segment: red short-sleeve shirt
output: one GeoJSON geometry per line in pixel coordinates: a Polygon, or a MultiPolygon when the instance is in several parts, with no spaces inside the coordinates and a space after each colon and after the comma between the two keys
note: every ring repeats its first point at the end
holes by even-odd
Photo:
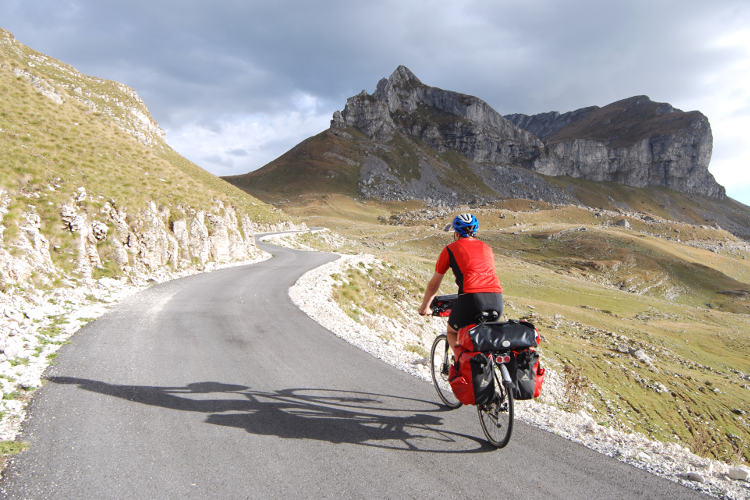
{"type": "Polygon", "coordinates": [[[494,255],[491,247],[478,239],[467,237],[463,237],[445,247],[439,256],[436,265],[436,272],[443,274],[450,268],[453,270],[460,293],[502,293],[502,288],[494,268],[494,255]]]}

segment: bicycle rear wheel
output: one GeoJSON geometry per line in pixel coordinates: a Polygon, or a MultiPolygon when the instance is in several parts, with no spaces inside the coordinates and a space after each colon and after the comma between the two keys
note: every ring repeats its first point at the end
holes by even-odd
{"type": "Polygon", "coordinates": [[[449,367],[454,361],[453,351],[449,346],[446,334],[441,334],[436,337],[433,343],[431,351],[431,374],[434,385],[438,395],[441,401],[450,408],[459,408],[462,404],[456,398],[449,384],[448,379],[449,367]]]}
{"type": "Polygon", "coordinates": [[[492,402],[482,405],[477,405],[480,424],[485,435],[489,443],[498,448],[504,448],[508,443],[512,433],[514,414],[514,401],[512,391],[508,385],[507,387],[499,380],[496,386],[496,394],[495,398],[492,402]]]}

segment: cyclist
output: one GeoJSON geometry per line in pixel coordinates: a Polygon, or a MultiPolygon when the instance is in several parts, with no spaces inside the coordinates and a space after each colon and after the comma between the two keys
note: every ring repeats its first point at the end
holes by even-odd
{"type": "Polygon", "coordinates": [[[447,332],[447,340],[455,352],[457,345],[457,333],[460,328],[475,323],[478,315],[486,311],[496,311],[502,316],[503,308],[502,287],[495,271],[493,250],[486,244],[475,238],[478,228],[478,222],[475,216],[469,213],[461,213],[454,218],[451,225],[454,232],[454,241],[443,249],[438,258],[434,274],[427,285],[419,313],[424,316],[432,313],[429,305],[437,293],[445,273],[450,267],[454,273],[458,290],[458,298],[448,319],[447,332]]]}

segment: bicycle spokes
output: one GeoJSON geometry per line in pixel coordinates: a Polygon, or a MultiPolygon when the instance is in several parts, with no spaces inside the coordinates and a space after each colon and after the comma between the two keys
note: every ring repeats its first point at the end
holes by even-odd
{"type": "Polygon", "coordinates": [[[437,336],[433,344],[431,352],[431,372],[433,383],[440,399],[444,404],[450,408],[457,408],[462,405],[456,398],[448,382],[449,369],[452,362],[452,351],[449,345],[445,333],[437,336]]]}

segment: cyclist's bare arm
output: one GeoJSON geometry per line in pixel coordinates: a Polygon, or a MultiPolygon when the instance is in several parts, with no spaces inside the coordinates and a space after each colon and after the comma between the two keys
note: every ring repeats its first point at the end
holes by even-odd
{"type": "Polygon", "coordinates": [[[426,287],[424,297],[421,306],[419,310],[419,314],[424,315],[430,315],[432,312],[429,306],[438,291],[443,278],[444,274],[435,272],[426,287]]]}

